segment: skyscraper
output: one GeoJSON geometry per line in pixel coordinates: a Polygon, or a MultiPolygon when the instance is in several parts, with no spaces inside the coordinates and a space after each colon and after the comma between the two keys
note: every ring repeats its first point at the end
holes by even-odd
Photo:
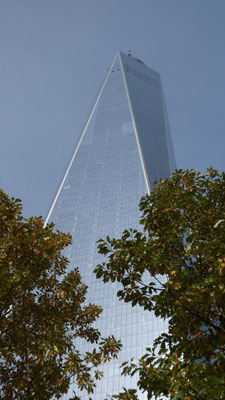
{"type": "Polygon", "coordinates": [[[104,366],[104,379],[98,384],[94,398],[96,400],[103,400],[107,394],[117,393],[124,386],[135,387],[135,378],[120,378],[119,364],[132,357],[137,358],[143,354],[146,347],[151,345],[153,341],[165,328],[165,323],[148,312],[141,311],[138,306],[134,308],[116,299],[117,284],[105,285],[94,277],[93,269],[102,259],[97,252],[96,240],[105,236],[118,237],[127,228],[137,228],[140,215],[138,205],[141,196],[151,192],[155,178],[169,177],[175,165],[160,76],[157,72],[145,66],[143,62],[118,51],[101,87],[95,103],[47,218],[47,222],[52,220],[58,229],[71,233],[73,237],[73,245],[68,248],[66,254],[69,258],[72,266],[78,266],[85,282],[89,287],[88,301],[102,305],[104,310],[97,324],[103,336],[113,335],[122,341],[124,347],[117,360],[104,366]]]}

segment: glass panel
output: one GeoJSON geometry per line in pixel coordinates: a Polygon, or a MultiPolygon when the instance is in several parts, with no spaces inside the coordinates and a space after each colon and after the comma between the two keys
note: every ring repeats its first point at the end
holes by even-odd
{"type": "Polygon", "coordinates": [[[175,164],[171,140],[162,90],[160,76],[157,72],[147,67],[142,63],[139,62],[134,58],[121,54],[122,62],[124,66],[125,76],[128,88],[129,95],[131,102],[142,151],[151,189],[153,186],[153,182],[159,177],[165,178],[170,176],[171,170],[175,170],[175,164]]]}

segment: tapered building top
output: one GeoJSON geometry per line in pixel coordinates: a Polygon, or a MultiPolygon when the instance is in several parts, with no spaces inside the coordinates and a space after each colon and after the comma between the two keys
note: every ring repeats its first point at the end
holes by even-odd
{"type": "MultiPolygon", "coordinates": [[[[108,235],[118,237],[125,228],[139,228],[140,213],[138,206],[140,197],[153,189],[155,179],[169,177],[175,166],[174,158],[160,76],[157,72],[149,68],[141,61],[118,51],[104,81],[75,151],[48,215],[47,221],[53,221],[58,229],[72,233],[73,243],[66,253],[70,260],[71,267],[78,266],[85,282],[89,287],[88,302],[100,304],[104,310],[97,324],[103,336],[112,335],[122,340],[124,346],[117,360],[104,366],[104,377],[98,385],[94,396],[94,400],[103,400],[107,394],[113,394],[125,387],[135,386],[136,378],[121,377],[119,367],[120,363],[132,357],[138,358],[144,353],[145,347],[151,346],[153,339],[165,329],[165,323],[149,313],[121,302],[117,298],[116,293],[119,288],[118,284],[106,285],[96,279],[92,271],[103,258],[98,255],[96,241],[108,235]]],[[[87,345],[79,344],[81,352],[89,349],[87,345]]],[[[89,399],[83,394],[83,399],[89,399]]]]}

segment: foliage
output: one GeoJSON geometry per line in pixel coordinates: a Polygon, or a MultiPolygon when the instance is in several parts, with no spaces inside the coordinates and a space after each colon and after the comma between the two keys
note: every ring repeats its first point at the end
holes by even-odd
{"type": "Polygon", "coordinates": [[[102,339],[98,330],[93,327],[93,323],[98,317],[101,312],[101,307],[92,304],[84,305],[87,288],[82,282],[77,268],[66,273],[68,261],[60,252],[71,243],[70,235],[53,231],[53,223],[43,227],[43,222],[41,218],[22,219],[21,204],[19,200],[10,198],[0,189],[0,328],[1,332],[0,343],[0,397],[5,400],[42,399],[60,398],[62,394],[67,392],[71,379],[75,380],[79,388],[91,393],[95,384],[95,379],[100,379],[101,375],[98,366],[116,356],[121,345],[112,337],[102,339]],[[97,349],[82,355],[76,347],[78,338],[98,345],[97,349]]]}
{"type": "MultiPolygon", "coordinates": [[[[150,195],[142,198],[140,204],[142,213],[141,223],[144,229],[143,234],[132,229],[125,231],[120,239],[108,239],[99,241],[99,251],[109,257],[108,262],[96,267],[95,274],[105,282],[118,280],[122,284],[122,288],[118,293],[119,298],[133,305],[137,304],[147,310],[154,311],[155,315],[168,320],[169,326],[168,331],[157,338],[152,348],[147,349],[145,354],[137,364],[133,362],[123,364],[123,374],[133,375],[136,371],[139,375],[137,387],[147,393],[149,399],[154,395],[157,400],[166,397],[172,400],[209,399],[225,399],[225,224],[225,174],[210,168],[204,176],[193,170],[177,170],[170,179],[160,180],[150,195]]],[[[121,399],[126,398],[124,392],[116,398],[121,399]]]]}

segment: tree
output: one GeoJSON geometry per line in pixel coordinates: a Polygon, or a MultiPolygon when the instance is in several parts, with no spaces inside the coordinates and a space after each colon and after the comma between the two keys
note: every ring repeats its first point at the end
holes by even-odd
{"type": "Polygon", "coordinates": [[[23,219],[20,200],[10,198],[0,189],[0,328],[1,332],[0,343],[0,397],[5,400],[42,399],[60,398],[62,394],[67,392],[71,379],[75,380],[80,389],[86,389],[88,393],[92,392],[95,385],[95,380],[101,377],[98,366],[116,356],[121,344],[112,337],[104,339],[100,337],[100,332],[92,326],[102,310],[98,305],[84,304],[87,288],[82,282],[77,268],[66,273],[68,261],[63,255],[61,251],[72,242],[69,234],[53,231],[53,223],[43,227],[43,220],[39,218],[23,219]],[[97,349],[83,354],[77,349],[76,345],[78,338],[97,345],[97,349]]]}
{"type": "MultiPolygon", "coordinates": [[[[177,170],[170,179],[159,180],[151,194],[141,199],[140,208],[143,214],[140,222],[143,226],[143,233],[131,229],[125,231],[120,239],[99,240],[99,252],[108,256],[108,262],[96,267],[95,271],[98,278],[102,278],[104,282],[115,281],[121,282],[121,290],[117,293],[119,298],[126,302],[131,302],[133,306],[137,304],[147,310],[153,310],[155,315],[168,320],[168,330],[156,339],[152,348],[148,348],[138,363],[130,362],[123,364],[123,374],[131,375],[138,373],[138,388],[147,393],[149,400],[153,395],[157,399],[168,398],[172,400],[209,399],[225,399],[225,224],[225,174],[209,168],[204,176],[193,170],[177,170]]],[[[126,391],[113,397],[119,399],[138,399],[136,391],[126,391]]]]}

